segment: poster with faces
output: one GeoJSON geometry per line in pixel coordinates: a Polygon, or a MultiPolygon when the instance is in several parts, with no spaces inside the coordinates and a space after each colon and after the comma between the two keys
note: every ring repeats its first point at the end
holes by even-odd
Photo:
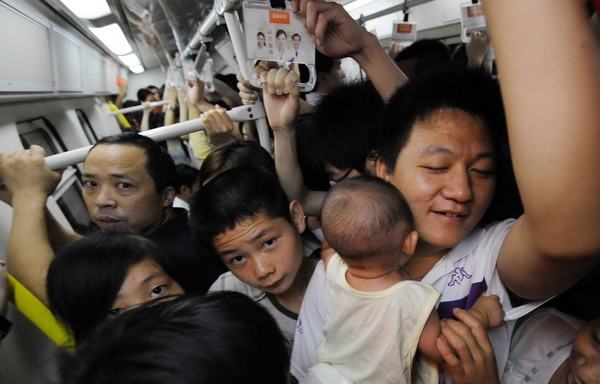
{"type": "Polygon", "coordinates": [[[246,47],[249,60],[268,60],[283,63],[299,63],[313,66],[315,62],[315,47],[314,38],[305,28],[299,15],[292,12],[288,1],[285,9],[272,9],[268,0],[254,0],[252,1],[244,1],[243,6],[244,28],[246,39],[246,47]]]}

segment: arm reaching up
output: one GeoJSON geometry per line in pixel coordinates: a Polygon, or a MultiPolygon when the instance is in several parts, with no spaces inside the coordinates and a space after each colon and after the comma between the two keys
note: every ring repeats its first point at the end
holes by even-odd
{"type": "Polygon", "coordinates": [[[299,12],[307,29],[315,36],[316,48],[325,55],[333,58],[352,57],[363,69],[383,99],[387,100],[392,96],[397,88],[405,84],[408,80],[380,44],[376,36],[361,28],[339,3],[316,0],[292,0],[293,11],[299,12]]]}
{"type": "Polygon", "coordinates": [[[296,72],[289,72],[283,68],[280,68],[261,73],[261,80],[263,84],[263,91],[264,103],[269,122],[274,132],[275,162],[277,174],[284,190],[290,200],[297,200],[301,202],[305,213],[316,216],[320,215],[320,209],[326,193],[308,190],[305,186],[297,155],[295,120],[300,106],[299,101],[299,92],[294,81],[298,80],[296,72]]]}
{"type": "Polygon", "coordinates": [[[13,219],[11,231],[8,242],[8,258],[9,272],[43,302],[47,304],[46,293],[46,276],[48,267],[54,255],[50,240],[49,232],[64,244],[74,240],[79,236],[60,227],[45,209],[47,199],[54,191],[60,180],[60,174],[47,168],[44,162],[44,149],[33,144],[30,149],[10,154],[0,154],[0,173],[7,189],[12,193],[13,219]],[[47,224],[51,225],[49,230],[47,224]]]}
{"type": "Polygon", "coordinates": [[[503,100],[506,112],[513,165],[525,212],[510,230],[499,254],[498,269],[506,286],[517,295],[529,299],[544,299],[565,290],[583,276],[600,261],[600,239],[596,230],[600,224],[600,110],[600,54],[587,19],[583,3],[576,1],[512,0],[490,1],[483,2],[488,25],[495,48],[503,100]]]}

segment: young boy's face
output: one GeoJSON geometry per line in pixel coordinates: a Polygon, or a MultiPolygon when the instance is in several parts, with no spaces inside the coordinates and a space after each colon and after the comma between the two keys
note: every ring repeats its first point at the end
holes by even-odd
{"type": "Polygon", "coordinates": [[[303,214],[299,216],[292,211],[294,225],[283,218],[272,219],[261,213],[238,224],[234,228],[216,236],[213,240],[214,247],[223,261],[231,272],[238,278],[248,284],[262,291],[276,295],[286,292],[292,285],[303,259],[303,248],[300,233],[305,227],[303,214]]]}

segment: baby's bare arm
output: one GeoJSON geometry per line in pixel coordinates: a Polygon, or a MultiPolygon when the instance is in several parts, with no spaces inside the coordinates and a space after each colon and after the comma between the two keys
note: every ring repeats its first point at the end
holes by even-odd
{"type": "Polygon", "coordinates": [[[481,322],[485,329],[498,327],[504,325],[504,312],[498,296],[495,295],[487,296],[484,292],[476,301],[469,311],[475,318],[481,322]]]}

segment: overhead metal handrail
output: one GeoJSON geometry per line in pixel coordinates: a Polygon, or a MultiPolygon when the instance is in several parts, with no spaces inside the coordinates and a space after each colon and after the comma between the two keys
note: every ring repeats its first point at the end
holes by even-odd
{"type": "Polygon", "coordinates": [[[134,112],[146,109],[152,109],[168,104],[169,102],[168,100],[165,100],[161,101],[153,102],[147,105],[139,104],[141,105],[134,106],[113,111],[109,111],[108,114],[112,116],[113,115],[124,114],[132,112],[134,112]]]}
{"type": "MultiPolygon", "coordinates": [[[[162,141],[197,131],[204,130],[204,123],[198,118],[142,132],[139,134],[149,137],[155,141],[162,141]]],[[[68,166],[83,162],[92,146],[92,145],[49,156],[45,158],[46,165],[51,169],[56,170],[65,168],[68,166]]],[[[264,108],[260,105],[248,105],[236,107],[226,112],[234,122],[242,122],[256,120],[265,118],[264,108]]]]}

